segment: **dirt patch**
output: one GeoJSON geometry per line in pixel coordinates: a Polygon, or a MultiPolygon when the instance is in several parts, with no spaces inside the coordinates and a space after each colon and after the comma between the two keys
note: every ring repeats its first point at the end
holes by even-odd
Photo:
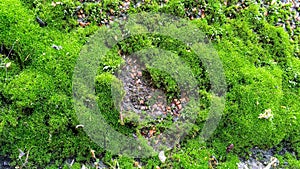
{"type": "Polygon", "coordinates": [[[121,72],[116,76],[122,81],[125,92],[125,95],[121,103],[121,107],[120,107],[122,119],[128,119],[135,115],[137,123],[142,123],[147,126],[142,127],[139,131],[146,139],[150,139],[151,137],[156,136],[159,138],[158,129],[156,127],[158,123],[169,120],[172,123],[176,122],[180,117],[181,113],[184,109],[185,105],[189,102],[189,98],[183,93],[180,98],[174,98],[168,101],[165,92],[163,89],[156,88],[151,79],[151,75],[147,70],[145,65],[136,57],[122,56],[125,61],[125,65],[121,68],[121,72]]]}

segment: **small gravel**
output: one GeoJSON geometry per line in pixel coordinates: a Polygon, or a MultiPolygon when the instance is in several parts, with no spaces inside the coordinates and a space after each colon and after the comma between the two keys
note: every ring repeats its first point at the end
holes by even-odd
{"type": "MultiPolygon", "coordinates": [[[[150,75],[147,72],[145,65],[139,61],[138,57],[130,57],[122,56],[126,63],[122,68],[120,73],[116,76],[123,82],[123,86],[126,93],[121,103],[121,113],[124,119],[131,116],[134,112],[138,117],[140,122],[158,121],[164,120],[168,116],[172,116],[173,122],[177,121],[180,116],[181,111],[182,111],[189,100],[187,97],[175,98],[169,104],[163,90],[155,87],[152,83],[150,75]]],[[[155,123],[150,127],[148,126],[141,129],[140,132],[145,138],[150,140],[156,133],[155,123]]],[[[159,144],[158,139],[155,144],[159,144]]]]}
{"type": "MultiPolygon", "coordinates": [[[[294,154],[296,153],[291,150],[286,148],[284,148],[280,151],[279,152],[274,148],[268,150],[264,150],[260,149],[257,147],[250,149],[251,153],[251,154],[248,159],[242,158],[240,158],[240,163],[238,163],[238,169],[283,169],[287,167],[288,167],[288,163],[286,162],[285,161],[281,168],[277,167],[279,166],[279,160],[275,157],[274,157],[276,154],[283,155],[288,152],[294,154]],[[271,164],[272,162],[272,166],[271,164]]],[[[286,143],[281,143],[284,144],[286,143]]]]}
{"type": "Polygon", "coordinates": [[[12,167],[10,167],[10,159],[6,157],[0,156],[0,169],[12,169],[12,167]]]}
{"type": "Polygon", "coordinates": [[[124,88],[126,92],[125,98],[123,100],[121,109],[126,113],[126,111],[133,111],[140,115],[142,121],[145,117],[142,112],[144,112],[151,117],[156,119],[160,117],[166,117],[167,114],[171,114],[175,118],[180,115],[180,111],[183,109],[183,105],[188,101],[187,97],[179,99],[175,99],[168,105],[167,100],[165,93],[162,89],[155,88],[152,83],[150,75],[146,74],[145,76],[146,69],[144,65],[139,62],[138,58],[129,57],[123,56],[127,64],[122,68],[121,74],[117,75],[120,80],[122,80],[124,88]]]}

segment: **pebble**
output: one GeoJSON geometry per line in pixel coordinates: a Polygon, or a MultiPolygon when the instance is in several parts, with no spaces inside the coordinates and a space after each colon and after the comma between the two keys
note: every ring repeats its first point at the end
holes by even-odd
{"type": "Polygon", "coordinates": [[[158,156],[161,162],[164,163],[165,163],[166,159],[166,157],[164,153],[164,151],[160,151],[158,156]]]}
{"type": "MultiPolygon", "coordinates": [[[[274,148],[267,150],[262,150],[257,147],[254,148],[250,150],[252,154],[250,156],[248,160],[242,159],[240,159],[240,161],[238,164],[238,169],[269,169],[276,168],[279,164],[279,160],[273,156],[276,154],[283,155],[287,152],[288,152],[292,154],[295,152],[288,151],[287,148],[283,148],[278,154],[276,148],[274,148]]],[[[289,165],[288,164],[287,162],[283,162],[283,168],[284,168],[289,165]]],[[[284,144],[285,146],[285,143],[281,143],[284,144]]]]}
{"type": "Polygon", "coordinates": [[[178,110],[181,110],[182,109],[182,105],[180,104],[177,105],[178,110]]]}
{"type": "Polygon", "coordinates": [[[10,165],[10,159],[2,156],[0,156],[0,169],[10,169],[11,168],[10,165]]]}
{"type": "Polygon", "coordinates": [[[135,161],[134,163],[134,167],[138,167],[139,166],[139,162],[135,161]]]}
{"type": "Polygon", "coordinates": [[[142,72],[140,71],[138,71],[137,74],[140,78],[142,76],[142,72]]]}
{"type": "Polygon", "coordinates": [[[140,104],[143,105],[144,104],[144,100],[140,100],[140,104]]]}
{"type": "Polygon", "coordinates": [[[231,144],[227,147],[226,152],[228,153],[234,148],[234,144],[231,144]]]}

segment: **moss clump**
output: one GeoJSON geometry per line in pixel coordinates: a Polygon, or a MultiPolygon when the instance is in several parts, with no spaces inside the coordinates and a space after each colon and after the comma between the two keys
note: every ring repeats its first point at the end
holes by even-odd
{"type": "Polygon", "coordinates": [[[96,86],[95,84],[96,90],[97,101],[99,108],[100,112],[108,124],[114,127],[115,130],[119,131],[124,134],[128,135],[132,133],[134,133],[134,131],[131,126],[127,127],[125,126],[121,126],[120,115],[121,102],[124,96],[125,92],[122,85],[122,82],[117,79],[116,77],[109,73],[105,73],[98,75],[96,78],[96,86]]]}
{"type": "Polygon", "coordinates": [[[48,99],[50,99],[46,97],[50,96],[54,89],[54,86],[52,78],[46,74],[42,74],[41,72],[32,71],[28,70],[29,71],[24,71],[14,79],[13,79],[6,85],[4,90],[3,93],[4,97],[8,98],[13,102],[15,102],[15,107],[24,111],[26,109],[32,109],[36,107],[41,107],[43,102],[48,99]]]}
{"type": "MultiPolygon", "coordinates": [[[[158,1],[145,1],[138,9],[131,5],[127,13],[136,13],[140,11],[159,11],[186,17],[197,17],[197,12],[202,12],[198,19],[190,21],[206,34],[205,42],[212,42],[222,60],[228,86],[226,107],[219,126],[214,135],[206,144],[200,143],[198,137],[206,117],[211,97],[209,79],[202,63],[187,46],[169,37],[145,34],[132,37],[118,43],[101,61],[98,75],[95,80],[99,109],[103,111],[107,122],[117,130],[128,135],[134,132],[139,125],[148,125],[139,123],[135,125],[128,123],[123,126],[119,125],[119,112],[115,107],[111,85],[116,79],[112,74],[122,63],[118,52],[128,55],[146,48],[158,48],[175,53],[187,63],[196,77],[199,88],[198,94],[203,102],[196,124],[186,138],[174,149],[166,152],[168,159],[163,165],[156,156],[140,160],[147,169],[159,166],[169,168],[206,168],[210,155],[215,155],[219,162],[218,168],[235,168],[239,156],[244,156],[250,147],[270,148],[279,144],[284,139],[297,154],[280,158],[289,162],[290,168],[296,168],[300,165],[296,161],[299,157],[299,117],[300,74],[299,47],[299,29],[287,25],[285,30],[276,23],[280,20],[285,23],[290,22],[292,14],[289,10],[289,6],[282,6],[276,2],[265,8],[249,0],[239,4],[235,0],[225,4],[221,1],[172,1],[165,3],[158,1]],[[257,118],[267,109],[272,109],[273,119],[269,120],[257,118]],[[232,143],[236,146],[227,156],[226,147],[232,143]]],[[[97,4],[90,2],[81,5],[78,1],[63,0],[61,5],[51,6],[52,1],[28,0],[2,0],[0,4],[0,41],[11,53],[0,53],[1,65],[11,63],[7,71],[0,66],[0,155],[8,155],[14,160],[10,165],[21,166],[25,157],[19,158],[19,149],[29,154],[27,168],[53,168],[63,164],[68,157],[74,157],[77,161],[72,168],[80,168],[80,162],[90,161],[90,150],[94,149],[99,159],[104,150],[92,141],[81,128],[75,128],[79,123],[73,106],[72,89],[72,74],[77,57],[88,36],[98,30],[97,24],[107,17],[111,9],[119,16],[118,6],[122,5],[122,1],[103,1],[97,4]],[[90,16],[85,21],[93,23],[84,29],[78,26],[76,12],[78,5],[90,16]],[[49,25],[41,28],[36,20],[37,15],[49,25]],[[62,50],[55,50],[52,45],[62,46],[62,50]]],[[[177,93],[177,84],[165,74],[152,68],[150,72],[157,85],[162,86],[171,93],[177,93]]],[[[118,162],[123,168],[133,168],[134,159],[123,156],[113,156],[107,151],[102,159],[107,164],[114,165],[118,162]]],[[[161,123],[161,131],[170,123],[161,123]]],[[[113,43],[109,42],[108,47],[113,43]]]]}

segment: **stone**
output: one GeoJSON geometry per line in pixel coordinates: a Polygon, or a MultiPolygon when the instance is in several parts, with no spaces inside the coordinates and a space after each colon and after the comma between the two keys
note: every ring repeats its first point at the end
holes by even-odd
{"type": "Polygon", "coordinates": [[[158,156],[161,162],[164,163],[165,163],[166,159],[166,157],[164,153],[164,151],[160,151],[158,156]]]}

